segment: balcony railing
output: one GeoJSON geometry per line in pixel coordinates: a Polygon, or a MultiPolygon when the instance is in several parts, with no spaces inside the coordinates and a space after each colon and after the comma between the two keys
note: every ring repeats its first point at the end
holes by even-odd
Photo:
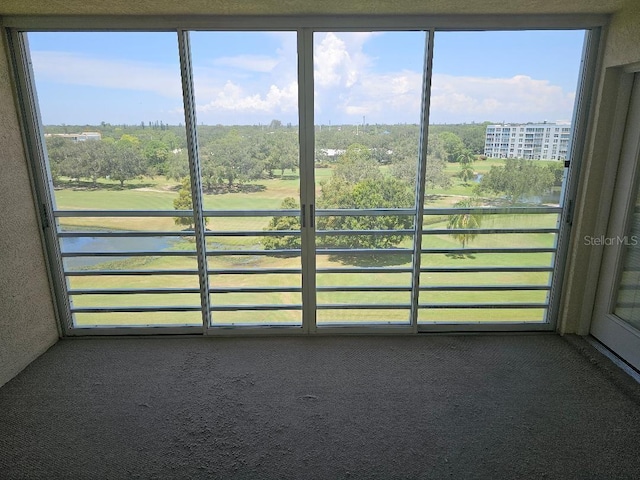
{"type": "Polygon", "coordinates": [[[400,325],[463,322],[545,322],[557,246],[559,207],[524,207],[424,208],[419,250],[415,228],[418,211],[414,208],[353,210],[329,209],[315,211],[316,219],[335,217],[411,217],[412,228],[352,230],[316,229],[314,245],[301,246],[301,230],[286,230],[215,228],[234,219],[301,218],[298,210],[229,211],[207,210],[202,213],[212,224],[206,228],[206,271],[198,267],[198,250],[190,242],[194,230],[120,230],[100,227],[101,219],[134,218],[191,217],[192,211],[141,211],[61,210],[54,213],[59,223],[60,252],[75,326],[198,325],[204,308],[211,327],[255,324],[301,326],[304,307],[301,260],[303,248],[311,250],[316,259],[315,269],[305,272],[316,276],[313,307],[318,325],[373,324],[400,325]],[[264,248],[263,239],[285,237],[298,240],[292,248],[264,248]],[[137,322],[129,318],[120,322],[121,314],[147,314],[162,313],[159,320],[137,322]],[[94,221],[90,230],[71,228],[63,222],[73,218],[94,221]],[[451,216],[475,218],[475,228],[462,228],[452,223],[451,216]],[[110,241],[110,249],[92,249],[87,246],[97,240],[110,241]],[[145,240],[170,239],[158,248],[145,248],[145,240]],[[374,240],[392,236],[395,241],[384,247],[374,240]],[[135,247],[126,248],[117,242],[138,240],[135,247]],[[69,240],[80,240],[83,249],[65,244],[69,240]],[[349,247],[349,237],[354,245],[370,244],[374,247],[349,247]]]}

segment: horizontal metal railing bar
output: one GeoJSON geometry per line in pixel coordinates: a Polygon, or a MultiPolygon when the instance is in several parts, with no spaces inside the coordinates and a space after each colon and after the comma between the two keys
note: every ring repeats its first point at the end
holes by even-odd
{"type": "Polygon", "coordinates": [[[413,249],[405,248],[398,248],[364,249],[344,249],[320,248],[316,248],[316,254],[327,255],[343,255],[376,254],[413,254],[413,249]]]}
{"type": "MultiPolygon", "coordinates": [[[[194,235],[193,231],[58,231],[57,236],[63,238],[106,237],[189,237],[194,235]]],[[[448,234],[525,234],[548,233],[556,233],[560,230],[556,228],[519,228],[514,229],[424,229],[421,233],[425,235],[448,234]]],[[[204,236],[211,237],[290,236],[301,236],[301,230],[249,230],[247,231],[206,231],[204,236]]],[[[415,231],[407,228],[398,230],[320,230],[315,232],[317,236],[379,235],[412,235],[415,231]]]]}
{"type": "Polygon", "coordinates": [[[368,274],[385,273],[412,273],[412,268],[408,267],[338,267],[331,267],[327,268],[317,268],[316,273],[330,274],[341,273],[357,273],[355,274],[364,273],[368,274]]]}
{"type": "Polygon", "coordinates": [[[402,310],[411,308],[411,304],[318,304],[317,307],[318,310],[365,310],[363,309],[372,310],[402,310]]]}
{"type": "Polygon", "coordinates": [[[420,267],[420,273],[495,273],[502,272],[506,273],[527,272],[552,272],[554,267],[495,267],[488,266],[484,267],[420,267]]]}
{"type": "Polygon", "coordinates": [[[550,285],[448,285],[438,285],[436,286],[422,286],[418,289],[421,291],[531,291],[550,290],[550,285]]]}
{"type": "Polygon", "coordinates": [[[207,256],[234,256],[257,255],[283,255],[300,256],[302,250],[298,249],[279,249],[275,250],[207,250],[206,253],[207,256]]]}
{"type": "Polygon", "coordinates": [[[157,312],[192,312],[201,311],[202,306],[153,306],[152,307],[146,306],[108,307],[73,307],[69,310],[73,313],[134,313],[157,312]]]}
{"type": "Polygon", "coordinates": [[[265,217],[300,216],[300,210],[296,209],[287,209],[285,210],[280,209],[276,210],[203,210],[203,217],[213,218],[222,217],[265,217]]]}
{"type": "Polygon", "coordinates": [[[86,217],[170,217],[193,217],[193,211],[189,210],[54,210],[54,217],[58,218],[67,217],[75,217],[79,218],[86,217]]]}
{"type": "Polygon", "coordinates": [[[553,247],[543,248],[534,247],[536,248],[464,248],[454,249],[450,248],[432,249],[422,249],[421,254],[447,254],[470,253],[555,253],[557,249],[553,247]]]}
{"type": "Polygon", "coordinates": [[[266,311],[289,310],[302,310],[302,304],[280,305],[273,305],[215,305],[210,307],[209,310],[210,312],[235,311],[266,311]]]}
{"type": "Polygon", "coordinates": [[[208,269],[207,271],[209,275],[251,275],[274,274],[301,274],[303,270],[294,268],[292,269],[282,268],[270,269],[266,269],[258,268],[256,269],[208,269]]]}
{"type": "Polygon", "coordinates": [[[413,289],[409,286],[405,287],[401,286],[328,286],[326,287],[320,286],[316,287],[316,291],[321,292],[409,292],[413,289]]]}
{"type": "Polygon", "coordinates": [[[559,228],[514,228],[512,229],[423,229],[421,233],[425,235],[446,234],[527,234],[550,233],[559,233],[559,228]]]}
{"type": "Polygon", "coordinates": [[[423,212],[424,215],[450,215],[470,213],[473,214],[488,214],[493,215],[497,214],[504,215],[509,214],[513,215],[530,214],[558,214],[562,213],[562,207],[468,207],[466,208],[425,208],[423,212]]]}
{"type": "Polygon", "coordinates": [[[148,294],[200,294],[200,288],[157,288],[145,289],[123,288],[118,288],[114,289],[68,289],[68,295],[125,295],[148,294]]]}
{"type": "Polygon", "coordinates": [[[446,304],[419,304],[417,308],[424,309],[534,309],[543,309],[548,307],[548,303],[503,303],[483,304],[471,303],[467,304],[459,303],[452,303],[446,304]]]}
{"type": "Polygon", "coordinates": [[[400,216],[415,215],[417,210],[410,208],[379,208],[377,209],[317,209],[314,214],[319,217],[334,216],[391,216],[396,215],[400,216]]]}
{"type": "Polygon", "coordinates": [[[276,236],[301,236],[301,230],[249,230],[247,231],[206,231],[205,234],[206,237],[231,237],[276,236]]]}
{"type": "Polygon", "coordinates": [[[85,231],[59,231],[56,236],[63,238],[70,238],[113,237],[117,238],[122,237],[186,237],[191,237],[194,235],[193,231],[114,231],[97,231],[93,232],[85,231]]]}
{"type": "MultiPolygon", "coordinates": [[[[53,215],[57,218],[66,217],[188,217],[193,216],[193,211],[189,210],[55,210],[53,215]]],[[[462,213],[485,214],[558,214],[562,212],[562,207],[471,207],[467,208],[430,208],[424,209],[423,215],[450,215],[462,213]]],[[[378,216],[401,215],[415,215],[418,211],[414,208],[375,208],[373,209],[316,209],[315,216],[378,216]]],[[[300,209],[275,209],[273,210],[203,210],[203,216],[212,218],[219,217],[259,217],[300,216],[300,209]]]]}
{"type": "Polygon", "coordinates": [[[155,250],[153,251],[100,251],[78,252],[62,252],[61,256],[66,258],[71,257],[128,257],[151,256],[197,256],[197,251],[178,251],[168,250],[170,251],[162,250],[155,250]]]}
{"type": "Polygon", "coordinates": [[[209,293],[212,294],[239,293],[239,294],[248,293],[298,293],[302,292],[302,287],[231,287],[223,288],[209,287],[209,293]]]}
{"type": "Polygon", "coordinates": [[[89,270],[67,271],[63,272],[67,276],[135,276],[158,275],[198,275],[198,270],[192,269],[186,270],[89,270]]]}
{"type": "Polygon", "coordinates": [[[416,231],[412,229],[400,229],[398,230],[318,230],[315,232],[316,236],[335,236],[358,235],[413,235],[416,231]]]}

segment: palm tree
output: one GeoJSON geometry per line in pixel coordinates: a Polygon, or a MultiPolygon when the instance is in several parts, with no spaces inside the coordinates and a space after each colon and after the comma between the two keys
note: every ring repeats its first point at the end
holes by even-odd
{"type": "Polygon", "coordinates": [[[469,166],[475,160],[475,156],[470,149],[462,149],[459,153],[457,157],[457,160],[461,165],[465,166],[469,166]]]}
{"type": "MultiPolygon", "coordinates": [[[[477,213],[461,212],[449,216],[447,227],[448,229],[457,230],[465,230],[478,229],[481,225],[482,215],[477,213]]],[[[453,232],[449,234],[461,243],[463,250],[467,244],[477,236],[477,233],[470,232],[453,232]]],[[[478,206],[476,199],[468,198],[455,203],[454,207],[459,208],[470,208],[478,206]]]]}
{"type": "Polygon", "coordinates": [[[459,178],[466,184],[468,184],[468,182],[474,178],[475,174],[473,170],[470,166],[469,164],[461,164],[461,169],[459,173],[458,174],[459,178]]]}

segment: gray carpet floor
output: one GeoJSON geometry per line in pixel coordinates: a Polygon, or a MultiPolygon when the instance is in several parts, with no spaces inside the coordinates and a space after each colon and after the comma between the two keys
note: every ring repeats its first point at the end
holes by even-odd
{"type": "Polygon", "coordinates": [[[192,479],[417,479],[421,478],[488,479],[605,479],[640,478],[640,387],[582,339],[543,335],[476,336],[257,338],[118,338],[62,340],[0,390],[0,479],[58,479],[183,478],[192,479]]]}

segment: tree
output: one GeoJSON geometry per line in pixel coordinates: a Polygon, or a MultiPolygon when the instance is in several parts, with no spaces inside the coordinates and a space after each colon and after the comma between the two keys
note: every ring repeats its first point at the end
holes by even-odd
{"type": "Polygon", "coordinates": [[[188,155],[186,149],[180,149],[179,151],[170,153],[169,157],[166,163],[166,174],[168,178],[180,181],[189,175],[189,168],[188,155]]]}
{"type": "Polygon", "coordinates": [[[91,179],[94,187],[97,187],[97,179],[107,175],[109,158],[113,151],[110,142],[101,141],[92,141],[78,142],[75,146],[77,157],[77,176],[91,179]]]}
{"type": "Polygon", "coordinates": [[[74,156],[74,149],[75,145],[71,140],[61,137],[51,136],[46,138],[46,145],[49,161],[49,168],[54,185],[58,185],[60,176],[78,176],[76,175],[68,175],[71,171],[70,165],[76,164],[73,158],[74,156]]]}
{"type": "Polygon", "coordinates": [[[259,178],[263,170],[263,163],[254,154],[247,139],[240,135],[238,131],[233,130],[221,138],[217,138],[207,145],[203,158],[202,173],[207,189],[211,190],[213,185],[226,181],[229,190],[235,182],[240,183],[259,178]]]}
{"type": "MultiPolygon", "coordinates": [[[[482,218],[481,214],[465,212],[461,212],[449,216],[447,226],[448,229],[457,230],[462,230],[479,229],[481,226],[482,218]]],[[[477,235],[477,233],[469,232],[453,232],[450,235],[461,243],[463,250],[477,235]]],[[[460,208],[472,208],[478,205],[476,201],[471,198],[467,198],[456,203],[453,207],[460,208]]]]}
{"type": "MultiPolygon", "coordinates": [[[[182,181],[181,187],[178,193],[178,197],[173,202],[174,210],[193,210],[193,205],[191,187],[189,178],[184,178],[182,181]]],[[[194,222],[193,215],[188,216],[174,217],[175,224],[179,226],[187,226],[189,230],[194,230],[194,222]]]]}
{"type": "Polygon", "coordinates": [[[269,134],[266,140],[266,152],[264,160],[265,169],[269,172],[270,176],[273,176],[273,170],[278,169],[281,171],[281,177],[283,177],[285,168],[295,171],[298,166],[298,162],[299,158],[298,154],[297,135],[293,135],[285,130],[279,130],[269,134]]]}
{"type": "MultiPolygon", "coordinates": [[[[393,176],[407,183],[411,188],[415,188],[415,184],[417,179],[417,170],[418,156],[417,147],[410,150],[400,149],[394,149],[393,162],[391,166],[391,172],[393,176]]],[[[451,178],[445,173],[446,163],[442,158],[435,155],[428,154],[427,158],[425,179],[427,188],[446,188],[451,185],[451,178]]]]}
{"type": "Polygon", "coordinates": [[[564,175],[564,171],[565,171],[563,162],[560,161],[552,164],[547,164],[547,166],[553,175],[554,179],[553,184],[554,186],[558,187],[562,186],[564,175]]]}
{"type": "Polygon", "coordinates": [[[470,165],[466,164],[461,164],[461,169],[459,173],[458,174],[459,177],[465,184],[469,184],[467,183],[474,178],[475,174],[472,167],[470,165]]]}
{"type": "Polygon", "coordinates": [[[471,151],[467,149],[464,148],[458,152],[457,161],[459,163],[462,165],[467,166],[471,165],[475,159],[475,157],[471,151]]]}
{"type": "MultiPolygon", "coordinates": [[[[370,178],[351,185],[342,178],[332,177],[330,181],[323,183],[317,207],[323,209],[335,208],[340,209],[404,208],[412,206],[414,201],[413,191],[404,183],[394,178],[370,178]]],[[[410,229],[413,224],[413,217],[404,215],[385,215],[383,216],[324,216],[316,218],[316,225],[318,230],[390,230],[390,235],[328,235],[318,238],[318,244],[326,247],[349,248],[386,248],[398,245],[406,236],[392,232],[401,229],[410,229]]],[[[300,248],[300,236],[283,235],[264,237],[263,244],[266,250],[289,249],[300,248]]],[[[266,228],[268,230],[300,230],[299,216],[273,217],[266,228]]],[[[288,197],[282,202],[281,209],[299,209],[298,200],[288,197]]]]}
{"type": "MultiPolygon", "coordinates": [[[[280,236],[265,236],[262,241],[263,245],[266,250],[288,249],[297,249],[301,248],[301,241],[299,235],[284,235],[280,236]]],[[[286,230],[300,231],[301,227],[300,222],[299,215],[295,216],[280,216],[272,218],[265,230],[271,230],[288,231],[286,230]]],[[[300,210],[298,200],[292,197],[285,198],[280,206],[281,209],[300,210]]]]}
{"type": "Polygon", "coordinates": [[[123,135],[121,139],[115,143],[114,148],[109,152],[110,158],[107,163],[108,175],[112,178],[119,181],[122,188],[125,181],[135,178],[145,173],[145,166],[143,157],[140,152],[138,146],[139,142],[130,141],[129,135],[123,135]]]}
{"type": "Polygon", "coordinates": [[[148,166],[149,173],[158,174],[167,174],[167,166],[166,164],[171,154],[169,147],[159,140],[155,139],[145,144],[143,150],[143,154],[148,166]]]}
{"type": "Polygon", "coordinates": [[[454,162],[458,161],[458,156],[465,148],[463,143],[459,136],[449,131],[445,131],[438,135],[440,141],[446,153],[446,161],[450,162],[454,162]]]}
{"type": "Polygon", "coordinates": [[[277,119],[272,119],[269,125],[269,129],[272,130],[276,130],[282,127],[282,123],[281,121],[277,119]]]}
{"type": "Polygon", "coordinates": [[[550,170],[544,166],[536,165],[535,161],[530,161],[519,159],[506,159],[504,166],[492,166],[489,172],[483,176],[475,191],[480,194],[487,192],[504,193],[507,199],[511,203],[515,203],[523,200],[527,197],[539,196],[549,191],[552,187],[554,183],[554,175],[550,170]]]}
{"type": "Polygon", "coordinates": [[[340,156],[334,171],[334,176],[343,180],[350,184],[354,184],[360,181],[371,178],[381,178],[382,176],[377,164],[372,158],[368,148],[360,144],[350,144],[344,154],[340,156]]]}
{"type": "MultiPolygon", "coordinates": [[[[393,177],[367,178],[355,184],[349,184],[344,179],[333,177],[330,181],[322,184],[320,197],[317,206],[323,209],[350,209],[401,208],[411,207],[414,202],[414,193],[407,184],[393,177]]],[[[392,231],[411,228],[414,220],[409,216],[403,215],[385,215],[383,216],[323,216],[316,219],[317,228],[321,230],[387,230],[392,231]]],[[[399,234],[388,235],[330,235],[322,237],[321,244],[325,246],[348,248],[386,248],[398,245],[406,236],[399,234]]]]}

